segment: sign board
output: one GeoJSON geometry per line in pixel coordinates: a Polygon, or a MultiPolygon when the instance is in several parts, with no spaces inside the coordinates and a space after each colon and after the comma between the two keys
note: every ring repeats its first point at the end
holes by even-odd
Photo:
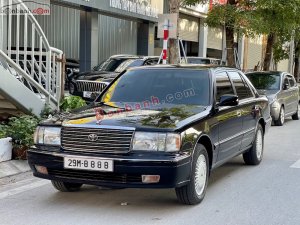
{"type": "Polygon", "coordinates": [[[175,13],[171,14],[159,14],[158,17],[158,27],[157,38],[163,38],[164,36],[164,27],[165,25],[166,20],[169,28],[169,38],[172,38],[177,39],[177,25],[178,15],[175,13]]]}

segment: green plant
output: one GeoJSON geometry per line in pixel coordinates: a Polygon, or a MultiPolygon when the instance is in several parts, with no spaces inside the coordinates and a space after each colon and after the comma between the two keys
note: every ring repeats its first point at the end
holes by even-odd
{"type": "Polygon", "coordinates": [[[40,114],[40,116],[42,119],[46,119],[50,116],[48,115],[53,115],[57,113],[56,111],[51,108],[48,104],[45,104],[44,108],[43,109],[40,114]]]}
{"type": "Polygon", "coordinates": [[[86,106],[86,103],[81,97],[77,96],[69,96],[64,98],[60,106],[60,108],[62,111],[69,112],[72,110],[85,106],[86,106]]]}
{"type": "Polygon", "coordinates": [[[11,137],[13,140],[13,145],[16,147],[20,146],[21,147],[27,147],[27,148],[34,144],[33,135],[38,124],[39,120],[38,118],[32,116],[24,115],[25,116],[16,117],[12,117],[10,118],[7,126],[5,126],[5,136],[11,137]]]}
{"type": "Polygon", "coordinates": [[[6,134],[7,126],[3,124],[0,124],[0,140],[1,138],[5,138],[8,136],[6,134]]]}

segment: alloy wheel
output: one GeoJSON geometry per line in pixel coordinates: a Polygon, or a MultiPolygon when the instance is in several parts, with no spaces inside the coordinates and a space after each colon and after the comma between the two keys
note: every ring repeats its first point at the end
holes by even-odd
{"type": "Polygon", "coordinates": [[[195,189],[196,193],[198,196],[202,195],[203,192],[205,188],[207,179],[207,161],[204,155],[202,153],[198,158],[196,163],[195,174],[195,189]]]}

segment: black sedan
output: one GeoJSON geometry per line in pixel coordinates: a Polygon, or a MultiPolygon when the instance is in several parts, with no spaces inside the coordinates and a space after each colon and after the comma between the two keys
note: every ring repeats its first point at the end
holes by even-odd
{"type": "Polygon", "coordinates": [[[88,101],[93,101],[110,82],[119,74],[125,70],[129,68],[134,67],[148,65],[154,65],[158,63],[159,57],[144,57],[138,58],[134,57],[128,58],[122,56],[122,58],[113,58],[109,59],[114,61],[104,63],[99,69],[99,71],[94,71],[90,72],[82,73],[72,79],[72,87],[69,92],[73,95],[79,96],[88,101]],[[114,62],[118,59],[118,63],[114,62]]]}
{"type": "Polygon", "coordinates": [[[255,89],[241,71],[235,69],[216,67],[184,66],[176,66],[159,66],[132,68],[117,77],[98,98],[93,104],[75,113],[58,115],[40,123],[35,135],[35,145],[28,152],[28,161],[35,176],[51,180],[54,187],[61,191],[77,191],[84,184],[123,188],[175,188],[178,200],[185,204],[196,204],[201,202],[205,195],[210,172],[237,155],[242,154],[246,165],[258,165],[262,161],[264,149],[264,136],[271,123],[270,111],[267,97],[259,96],[255,89]]]}

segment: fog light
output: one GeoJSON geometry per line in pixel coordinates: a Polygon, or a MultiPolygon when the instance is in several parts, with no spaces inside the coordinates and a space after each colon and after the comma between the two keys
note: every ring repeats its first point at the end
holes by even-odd
{"type": "Polygon", "coordinates": [[[40,173],[43,174],[48,174],[48,172],[47,168],[43,166],[35,165],[36,170],[40,173]]]}
{"type": "Polygon", "coordinates": [[[142,175],[142,182],[145,183],[158,183],[160,179],[160,175],[142,175]]]}

